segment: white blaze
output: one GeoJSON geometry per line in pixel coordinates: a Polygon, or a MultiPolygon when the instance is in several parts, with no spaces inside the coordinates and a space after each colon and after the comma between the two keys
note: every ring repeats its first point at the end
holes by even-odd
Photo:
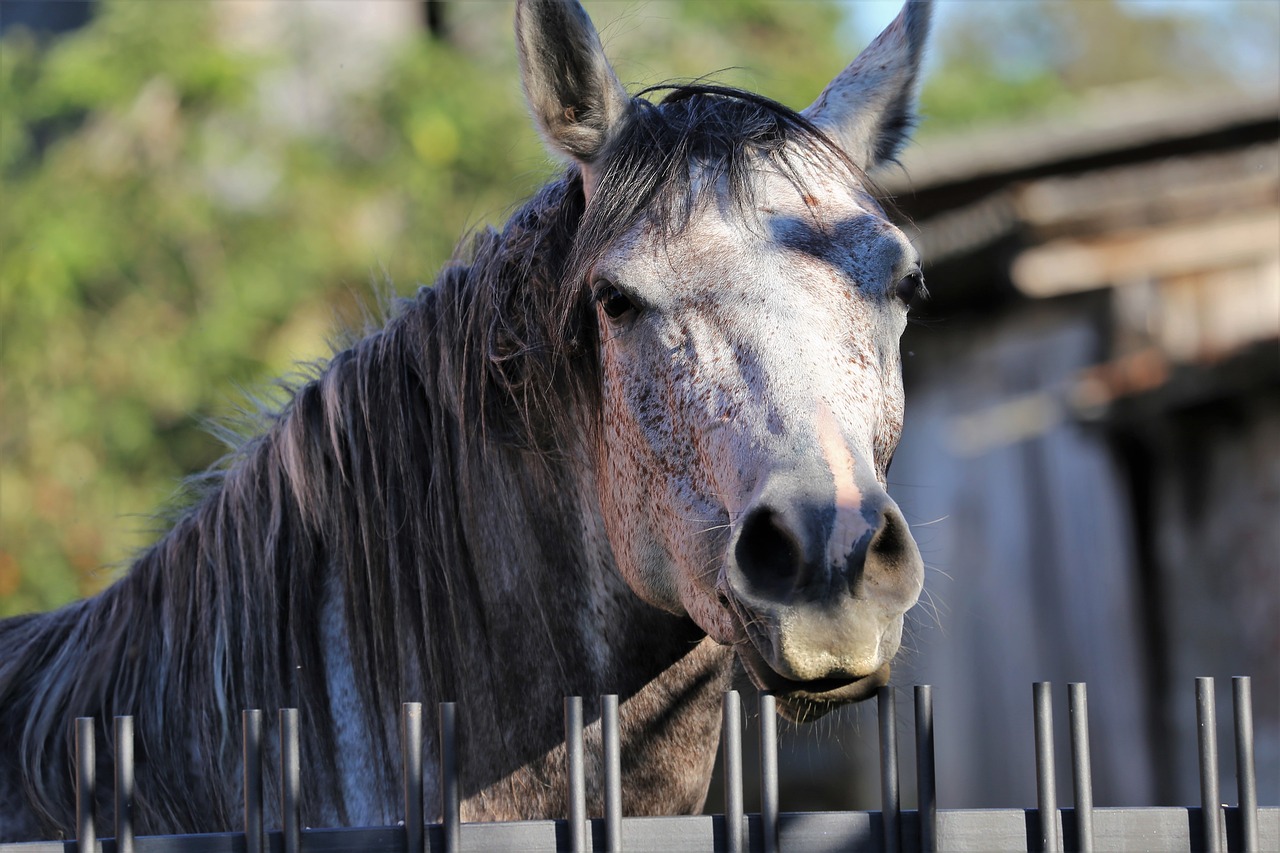
{"type": "Polygon", "coordinates": [[[842,567],[846,556],[852,552],[855,544],[872,529],[861,512],[862,494],[855,481],[855,459],[827,402],[821,399],[817,403],[816,422],[817,438],[832,476],[835,490],[836,514],[833,531],[826,550],[829,563],[842,567]]]}

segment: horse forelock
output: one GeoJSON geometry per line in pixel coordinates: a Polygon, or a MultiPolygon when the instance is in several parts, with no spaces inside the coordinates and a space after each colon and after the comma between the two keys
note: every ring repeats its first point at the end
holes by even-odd
{"type": "Polygon", "coordinates": [[[807,197],[804,164],[845,176],[852,187],[859,187],[874,204],[880,204],[875,186],[842,149],[805,116],[767,97],[735,88],[702,83],[660,85],[642,91],[633,101],[633,109],[611,143],[600,180],[577,240],[570,272],[581,280],[599,254],[612,242],[642,221],[667,239],[679,235],[699,201],[712,193],[741,213],[754,207],[762,162],[784,175],[807,197]],[[645,96],[666,92],[659,102],[648,101],[645,96]]]}

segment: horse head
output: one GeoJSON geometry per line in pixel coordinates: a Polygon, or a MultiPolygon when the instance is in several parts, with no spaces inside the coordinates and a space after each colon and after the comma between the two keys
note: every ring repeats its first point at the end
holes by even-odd
{"type": "Polygon", "coordinates": [[[869,695],[886,682],[907,613],[922,590],[923,563],[904,516],[886,490],[886,472],[902,429],[903,403],[899,342],[912,296],[921,285],[920,257],[870,192],[864,173],[896,155],[913,124],[914,93],[929,16],[927,2],[908,2],[899,17],[802,112],[794,113],[761,97],[713,86],[686,86],[659,103],[630,96],[614,76],[589,17],[575,0],[521,0],[516,25],[524,87],[535,120],[552,150],[578,164],[586,204],[573,274],[591,317],[600,388],[600,418],[592,461],[604,522],[619,571],[644,601],[691,618],[716,641],[734,647],[756,686],[774,693],[785,716],[808,719],[869,695]]]}

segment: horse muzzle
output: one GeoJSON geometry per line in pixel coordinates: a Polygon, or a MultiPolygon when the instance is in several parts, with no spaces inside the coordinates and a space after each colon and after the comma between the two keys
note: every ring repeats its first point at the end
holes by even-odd
{"type": "Polygon", "coordinates": [[[794,478],[775,478],[762,487],[733,530],[721,583],[721,595],[739,629],[738,654],[756,686],[776,695],[782,714],[792,720],[816,718],[842,704],[866,699],[888,680],[890,663],[900,644],[905,612],[914,605],[922,589],[923,563],[900,510],[879,485],[862,489],[858,504],[846,507],[813,492],[794,478]]]}

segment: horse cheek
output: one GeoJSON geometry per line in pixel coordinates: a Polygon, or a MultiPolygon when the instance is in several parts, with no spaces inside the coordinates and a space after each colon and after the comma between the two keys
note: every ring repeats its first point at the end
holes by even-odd
{"type": "Polygon", "coordinates": [[[905,397],[903,385],[899,338],[893,337],[882,349],[881,359],[882,395],[877,428],[874,440],[875,466],[882,485],[887,481],[887,470],[902,434],[905,414],[905,397]]]}
{"type": "Polygon", "coordinates": [[[896,372],[886,379],[884,396],[881,411],[879,428],[875,438],[875,462],[879,478],[883,486],[887,478],[887,470],[901,436],[904,422],[904,395],[900,376],[896,372]]]}
{"type": "Polygon", "coordinates": [[[657,532],[661,527],[654,513],[654,477],[659,477],[650,443],[640,423],[648,403],[641,383],[629,382],[627,372],[616,355],[607,348],[601,355],[604,366],[603,396],[604,424],[597,473],[602,512],[615,562],[619,572],[632,590],[647,603],[674,613],[682,613],[681,598],[669,570],[670,563],[657,532]]]}

